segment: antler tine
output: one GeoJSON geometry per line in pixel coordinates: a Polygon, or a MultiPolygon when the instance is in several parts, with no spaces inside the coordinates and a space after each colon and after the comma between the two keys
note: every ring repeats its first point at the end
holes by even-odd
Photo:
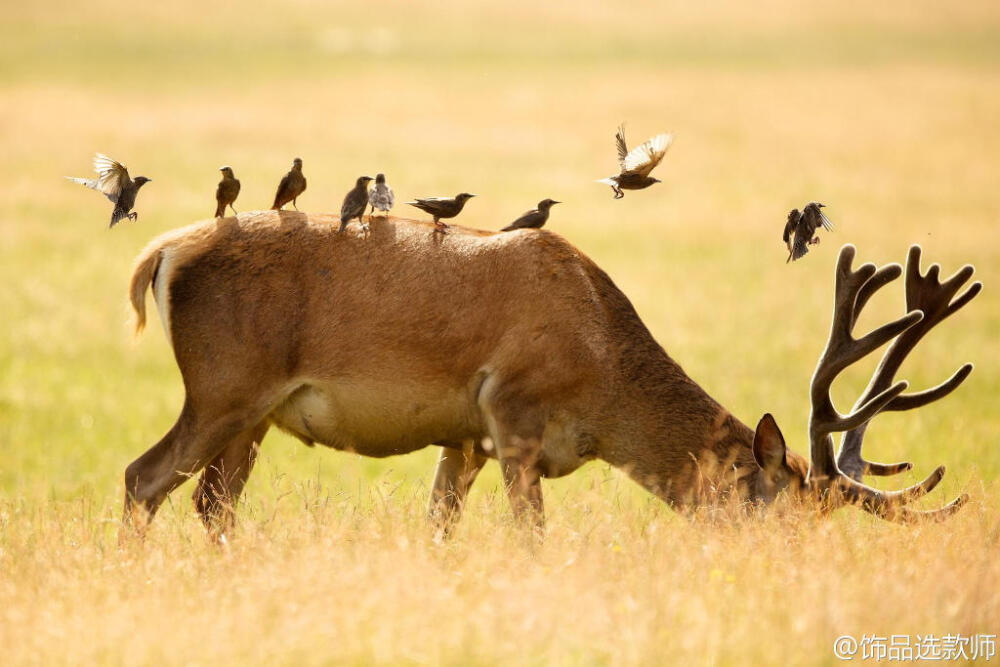
{"type": "Polygon", "coordinates": [[[927,480],[899,492],[885,493],[845,478],[853,486],[840,489],[840,494],[843,503],[856,505],[882,519],[898,523],[912,524],[931,520],[935,521],[944,519],[952,515],[968,502],[969,494],[962,494],[944,506],[933,510],[916,510],[905,506],[905,503],[918,499],[934,488],[943,476],[943,471],[939,467],[927,480]]]}
{"type": "MultiPolygon", "coordinates": [[[[923,312],[924,317],[902,333],[885,352],[868,387],[858,400],[855,408],[859,409],[884,394],[907,355],[929,330],[972,300],[982,290],[982,283],[976,282],[956,299],[955,295],[974,273],[974,267],[966,265],[941,284],[938,279],[940,268],[937,264],[931,266],[925,276],[920,275],[921,248],[915,244],[909,250],[906,267],[905,289],[907,310],[923,312]]],[[[856,481],[861,481],[863,474],[890,475],[910,469],[912,465],[908,463],[882,464],[865,461],[860,454],[867,423],[863,421],[844,435],[838,459],[838,468],[856,481]]],[[[899,394],[884,407],[883,411],[901,411],[917,408],[944,397],[959,386],[973,370],[973,364],[965,364],[946,381],[930,389],[912,394],[899,394]]]]}
{"type": "Polygon", "coordinates": [[[902,274],[899,265],[891,265],[880,270],[870,263],[864,264],[855,271],[850,268],[856,253],[854,246],[847,244],[840,250],[835,277],[835,299],[830,336],[812,379],[810,429],[812,468],[811,477],[839,477],[839,470],[835,461],[831,433],[854,429],[864,424],[903,392],[907,388],[907,383],[898,383],[890,388],[882,387],[877,394],[873,393],[848,416],[841,415],[834,407],[830,395],[832,382],[841,371],[911,327],[924,316],[919,312],[912,312],[871,332],[859,339],[855,339],[852,332],[859,311],[877,290],[902,274]]]}
{"type": "Polygon", "coordinates": [[[903,272],[903,268],[897,263],[893,263],[882,267],[863,285],[857,296],[854,309],[855,319],[857,316],[875,292],[886,284],[898,278],[903,272]]]}
{"type": "Polygon", "coordinates": [[[941,521],[953,515],[969,501],[969,494],[962,494],[949,503],[935,510],[916,510],[905,507],[896,507],[891,515],[879,515],[884,519],[904,524],[911,524],[929,521],[941,521]]]}

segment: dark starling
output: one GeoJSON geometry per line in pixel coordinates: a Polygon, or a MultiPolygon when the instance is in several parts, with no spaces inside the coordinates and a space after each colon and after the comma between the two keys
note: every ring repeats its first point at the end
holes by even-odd
{"type": "Polygon", "coordinates": [[[292,169],[281,180],[278,187],[272,208],[274,210],[281,210],[282,207],[289,202],[293,202],[293,206],[298,211],[296,200],[306,189],[306,179],[302,172],[302,162],[301,158],[294,158],[292,169]]]}
{"type": "Polygon", "coordinates": [[[217,207],[215,214],[215,218],[224,217],[226,207],[231,207],[235,215],[237,212],[233,205],[240,191],[241,185],[239,180],[235,178],[233,170],[230,166],[224,166],[219,168],[223,175],[223,179],[219,182],[216,193],[217,207]]]}
{"type": "Polygon", "coordinates": [[[510,231],[518,229],[532,228],[537,229],[543,227],[549,216],[549,209],[554,205],[561,202],[550,199],[544,199],[538,203],[537,208],[526,212],[512,223],[502,229],[501,231],[510,231]]]}
{"type": "Polygon", "coordinates": [[[449,228],[447,224],[440,222],[441,219],[453,218],[460,214],[468,199],[477,195],[466,193],[461,193],[452,198],[437,198],[439,197],[417,199],[406,204],[416,207],[432,215],[438,231],[443,231],[449,228]]]}
{"type": "Polygon", "coordinates": [[[814,234],[820,226],[830,232],[833,228],[832,223],[821,210],[825,205],[814,201],[807,204],[801,213],[796,208],[789,212],[783,234],[783,238],[789,251],[789,255],[786,263],[798,259],[807,254],[809,245],[818,244],[821,240],[814,234]]]}
{"type": "Polygon", "coordinates": [[[126,217],[133,221],[138,219],[138,213],[132,212],[138,191],[143,185],[152,180],[140,175],[133,180],[129,176],[126,166],[105,155],[97,153],[94,159],[94,168],[98,175],[98,179],[90,179],[71,177],[66,178],[103,193],[111,201],[115,204],[111,218],[109,227],[113,227],[122,219],[126,217]]]}
{"type": "Polygon", "coordinates": [[[387,215],[393,206],[394,202],[394,193],[390,186],[386,185],[385,175],[380,173],[376,175],[375,183],[369,190],[368,196],[372,215],[377,210],[382,212],[387,215]]]}
{"type": "Polygon", "coordinates": [[[363,222],[362,217],[368,204],[368,185],[373,179],[367,176],[362,176],[357,179],[355,187],[347,193],[343,201],[341,211],[341,224],[339,230],[341,232],[345,229],[349,221],[356,218],[362,223],[363,227],[367,227],[363,222]]]}
{"type": "Polygon", "coordinates": [[[624,196],[623,190],[637,190],[646,188],[661,181],[648,175],[660,163],[673,140],[673,135],[668,133],[656,135],[630,152],[627,147],[624,135],[624,125],[620,125],[616,134],[616,142],[620,171],[618,175],[596,181],[612,186],[616,200],[624,196]]]}

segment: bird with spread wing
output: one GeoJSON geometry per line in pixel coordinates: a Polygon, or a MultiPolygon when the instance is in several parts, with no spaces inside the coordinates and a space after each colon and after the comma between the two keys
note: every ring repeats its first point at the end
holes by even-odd
{"type": "Polygon", "coordinates": [[[102,193],[115,205],[111,217],[109,227],[114,227],[123,217],[134,221],[138,219],[138,214],[132,211],[140,188],[152,179],[141,176],[131,179],[125,166],[119,162],[101,153],[97,153],[93,161],[98,177],[94,179],[71,177],[65,178],[102,193]]]}
{"type": "Polygon", "coordinates": [[[629,151],[624,134],[624,125],[620,125],[616,134],[616,142],[620,174],[596,181],[612,186],[616,200],[625,196],[623,190],[638,190],[646,188],[661,181],[648,175],[662,160],[673,141],[673,134],[667,133],[656,135],[641,145],[629,151]]]}
{"type": "Polygon", "coordinates": [[[797,208],[790,211],[787,218],[782,237],[789,251],[789,255],[786,263],[800,258],[807,254],[809,245],[819,244],[820,240],[814,233],[821,227],[828,231],[832,231],[833,225],[829,218],[820,210],[826,206],[821,203],[813,201],[808,203],[800,213],[797,208]]]}

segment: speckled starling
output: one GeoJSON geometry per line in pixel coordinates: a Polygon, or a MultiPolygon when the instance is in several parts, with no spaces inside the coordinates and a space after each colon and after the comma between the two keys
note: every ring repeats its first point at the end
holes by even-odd
{"type": "Polygon", "coordinates": [[[303,174],[302,169],[302,162],[301,158],[294,158],[292,169],[281,180],[278,187],[272,208],[274,210],[280,210],[286,204],[290,202],[293,203],[293,207],[297,210],[297,197],[301,195],[306,189],[306,179],[303,174]]]}
{"type": "Polygon", "coordinates": [[[241,186],[240,181],[235,178],[233,170],[230,166],[224,166],[219,168],[224,176],[217,186],[216,197],[217,205],[215,217],[224,217],[226,207],[231,207],[235,215],[237,212],[233,205],[238,196],[241,186]]]}
{"type": "Polygon", "coordinates": [[[552,206],[561,202],[550,199],[544,199],[538,203],[537,208],[528,211],[500,231],[510,231],[520,229],[532,228],[537,229],[543,227],[549,216],[549,211],[552,206]]]}
{"type": "Polygon", "coordinates": [[[618,127],[616,135],[616,142],[620,171],[618,175],[596,181],[611,186],[617,200],[624,196],[623,190],[637,190],[646,188],[661,181],[648,175],[660,163],[673,140],[673,135],[668,133],[656,135],[638,147],[629,152],[624,135],[624,125],[618,127]]]}
{"type": "Polygon", "coordinates": [[[133,180],[129,176],[126,166],[105,155],[97,153],[94,159],[94,168],[98,175],[97,179],[90,179],[71,177],[66,178],[102,193],[115,204],[111,217],[109,227],[113,227],[122,219],[126,217],[133,221],[138,219],[138,214],[131,211],[135,204],[138,191],[143,185],[152,180],[140,175],[133,180]]]}
{"type": "Polygon", "coordinates": [[[800,258],[807,254],[809,245],[817,244],[821,241],[815,234],[818,228],[822,227],[828,231],[832,231],[833,227],[832,223],[821,210],[825,205],[814,201],[807,204],[801,213],[797,209],[793,209],[788,215],[782,237],[789,251],[789,255],[786,263],[800,258]]]}
{"type": "Polygon", "coordinates": [[[419,198],[405,204],[416,207],[432,215],[437,230],[442,232],[448,228],[447,224],[440,222],[441,219],[453,218],[460,214],[468,200],[476,195],[468,193],[461,193],[452,198],[419,198]]]}
{"type": "Polygon", "coordinates": [[[355,187],[346,194],[342,204],[340,220],[341,224],[339,230],[341,232],[345,229],[350,220],[356,218],[361,222],[363,227],[367,228],[362,219],[365,210],[368,204],[368,185],[373,179],[367,176],[362,176],[357,179],[355,187]]]}
{"type": "Polygon", "coordinates": [[[386,183],[385,174],[379,173],[376,177],[374,185],[369,190],[368,195],[372,215],[377,210],[387,215],[393,206],[394,202],[394,194],[392,188],[386,183]]]}

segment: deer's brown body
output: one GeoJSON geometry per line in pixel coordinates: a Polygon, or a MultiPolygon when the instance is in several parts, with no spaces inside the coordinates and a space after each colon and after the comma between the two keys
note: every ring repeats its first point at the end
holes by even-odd
{"type": "Polygon", "coordinates": [[[509,478],[563,475],[596,457],[627,469],[637,480],[672,503],[689,500],[699,464],[710,462],[736,468],[745,485],[756,483],[751,430],[722,410],[655,342],[624,295],[595,264],[559,236],[543,231],[496,234],[457,228],[442,237],[429,224],[393,218],[378,221],[368,237],[337,233],[334,217],[268,211],[197,224],[155,239],[139,258],[130,296],[143,325],[145,290],[150,283],[186,386],[186,404],[177,424],[158,445],[128,468],[128,494],[151,510],[186,475],[210,463],[209,476],[230,456],[228,475],[245,476],[254,439],[271,422],[305,440],[376,457],[402,454],[435,443],[450,445],[490,437],[496,446],[489,454],[515,464],[509,478]]]}
{"type": "MultiPolygon", "coordinates": [[[[145,292],[150,285],[184,381],[186,396],[179,420],[161,440],[126,470],[126,517],[132,517],[136,503],[151,515],[173,487],[205,467],[194,499],[206,522],[224,516],[250,473],[258,444],[272,423],[304,440],[377,457],[406,453],[434,443],[444,446],[432,497],[432,512],[455,519],[469,485],[489,455],[498,459],[517,514],[541,515],[540,477],[565,475],[595,457],[626,470],[635,480],[673,505],[686,505],[704,498],[706,478],[711,495],[734,493],[744,499],[770,501],[781,488],[807,489],[809,465],[787,449],[769,417],[754,432],[734,418],[683,372],[650,335],[626,297],[594,263],[558,235],[536,229],[500,234],[458,228],[436,235],[432,224],[394,218],[379,219],[368,234],[338,233],[335,216],[270,211],[199,223],[155,239],[139,257],[130,292],[140,328],[145,323],[145,292]]],[[[835,467],[823,479],[840,479],[835,467]]]]}

